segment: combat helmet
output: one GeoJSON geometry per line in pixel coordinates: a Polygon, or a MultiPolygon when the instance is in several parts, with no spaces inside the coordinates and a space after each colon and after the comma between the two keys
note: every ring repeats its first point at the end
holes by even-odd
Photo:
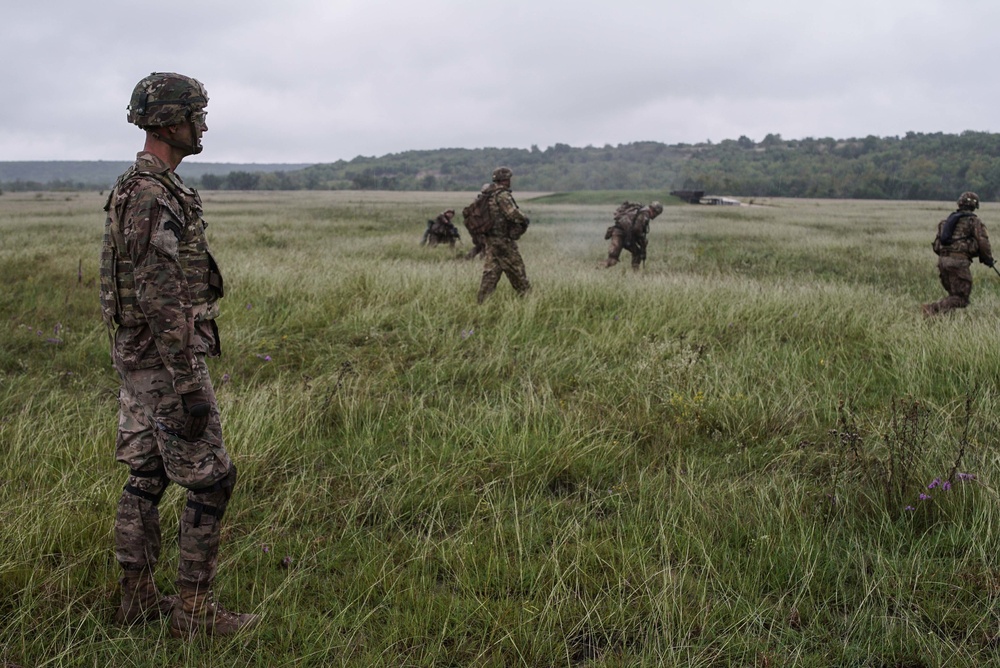
{"type": "Polygon", "coordinates": [[[967,191],[961,194],[957,201],[958,210],[968,210],[973,211],[979,208],[980,201],[978,196],[975,192],[967,191]]]}
{"type": "Polygon", "coordinates": [[[208,102],[207,92],[203,84],[196,79],[175,73],[167,73],[153,72],[138,83],[133,90],[129,105],[127,121],[143,129],[157,128],[180,124],[192,120],[192,115],[204,109],[208,102]]]}
{"type": "Polygon", "coordinates": [[[661,214],[663,210],[663,205],[658,201],[652,201],[649,207],[657,216],[661,214]]]}
{"type": "Polygon", "coordinates": [[[495,169],[492,174],[492,178],[493,182],[498,183],[504,181],[509,181],[512,177],[513,173],[511,169],[507,167],[502,166],[495,169]]]}

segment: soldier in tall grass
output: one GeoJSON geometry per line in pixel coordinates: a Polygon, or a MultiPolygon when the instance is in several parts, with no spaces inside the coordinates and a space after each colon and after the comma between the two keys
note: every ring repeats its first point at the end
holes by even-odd
{"type": "Polygon", "coordinates": [[[967,306],[972,288],[971,262],[977,256],[981,263],[991,268],[995,265],[985,225],[974,212],[979,208],[979,197],[973,192],[964,192],[957,200],[957,210],[939,222],[937,235],[931,247],[938,256],[938,270],[941,283],[948,295],[939,301],[922,305],[924,316],[931,316],[967,306]]]}
{"type": "Polygon", "coordinates": [[[455,213],[455,209],[448,209],[443,212],[433,219],[427,221],[427,226],[425,232],[421,241],[421,245],[428,245],[432,247],[442,244],[446,244],[453,248],[457,242],[461,240],[460,234],[456,226],[452,223],[455,213]]]}
{"type": "Polygon", "coordinates": [[[169,613],[171,634],[178,637],[200,633],[227,635],[257,623],[256,615],[231,613],[216,602],[211,591],[217,568],[221,521],[236,482],[236,470],[224,445],[218,408],[205,358],[221,353],[216,319],[223,290],[222,277],[208,247],[200,198],[174,172],[184,157],[201,153],[208,95],[200,81],[174,73],[153,73],[136,84],[128,109],[128,120],[146,132],[145,146],[132,166],[118,179],[106,202],[107,217],[101,255],[101,308],[112,337],[111,356],[121,380],[116,458],[131,470],[118,504],[114,530],[116,558],[123,570],[121,604],[114,617],[119,624],[151,622],[169,613]],[[162,597],[152,576],[162,547],[158,505],[170,481],[187,489],[187,504],[180,518],[177,597],[162,597]]]}
{"type": "Polygon", "coordinates": [[[616,265],[623,249],[630,251],[632,270],[638,270],[646,258],[646,251],[648,240],[649,222],[662,213],[663,207],[657,200],[646,206],[626,201],[616,209],[613,219],[615,223],[606,230],[605,239],[610,240],[608,256],[601,267],[607,268],[616,265]]]}
{"type": "Polygon", "coordinates": [[[484,186],[481,193],[488,208],[488,214],[491,224],[489,228],[484,234],[485,244],[484,267],[477,299],[481,305],[495,290],[501,277],[505,274],[518,295],[524,296],[530,289],[530,283],[526,275],[525,267],[516,242],[528,228],[529,220],[520,210],[511,193],[512,170],[506,167],[499,167],[493,171],[492,183],[484,186]]]}

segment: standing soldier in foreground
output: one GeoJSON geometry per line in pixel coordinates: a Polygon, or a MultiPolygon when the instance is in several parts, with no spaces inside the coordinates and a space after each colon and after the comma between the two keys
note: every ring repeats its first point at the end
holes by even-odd
{"type": "Polygon", "coordinates": [[[626,202],[619,206],[614,215],[614,225],[607,229],[605,239],[610,240],[608,257],[601,267],[607,268],[616,265],[619,261],[620,252],[624,249],[631,253],[631,265],[633,270],[638,270],[646,258],[647,238],[649,230],[649,222],[663,212],[663,207],[660,202],[655,201],[647,206],[626,202]]]}
{"type": "Polygon", "coordinates": [[[216,399],[204,358],[221,353],[216,319],[223,290],[222,278],[208,248],[199,193],[185,186],[174,170],[185,156],[201,153],[208,98],[204,86],[195,79],[172,73],[154,73],[136,84],[128,109],[128,121],[146,131],[145,145],[134,163],[116,182],[105,207],[107,214],[101,256],[101,312],[113,336],[111,356],[121,380],[116,458],[131,470],[118,504],[114,530],[116,558],[122,568],[122,600],[114,619],[121,624],[146,623],[171,613],[170,631],[176,638],[197,633],[228,635],[258,623],[257,615],[230,613],[213,599],[212,585],[216,575],[221,522],[236,481],[236,469],[225,449],[216,399]],[[179,519],[178,597],[162,597],[152,576],[160,554],[161,536],[157,506],[170,481],[187,489],[187,504],[179,519]]]}
{"type": "Polygon", "coordinates": [[[494,292],[502,275],[506,275],[515,291],[522,296],[531,290],[522,258],[519,252],[516,241],[526,230],[530,221],[519,209],[511,193],[512,170],[506,167],[499,167],[493,171],[492,182],[483,187],[479,198],[485,198],[491,225],[484,235],[485,242],[484,267],[477,300],[481,304],[494,292]]]}
{"type": "Polygon", "coordinates": [[[925,317],[968,306],[972,286],[971,261],[977,256],[981,263],[991,268],[995,265],[985,225],[974,212],[979,206],[979,198],[974,192],[964,192],[957,200],[958,209],[939,223],[937,235],[932,246],[935,253],[939,256],[938,269],[941,283],[949,295],[937,302],[921,305],[925,317]]]}

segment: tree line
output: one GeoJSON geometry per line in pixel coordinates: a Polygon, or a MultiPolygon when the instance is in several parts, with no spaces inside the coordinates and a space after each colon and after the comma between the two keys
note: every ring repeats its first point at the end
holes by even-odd
{"type": "MultiPolygon", "coordinates": [[[[282,170],[273,165],[267,170],[240,169],[183,176],[196,186],[209,190],[306,190],[327,189],[473,191],[489,180],[493,168],[504,164],[514,169],[517,189],[556,192],[598,190],[702,190],[706,193],[744,197],[787,197],[950,200],[964,190],[975,190],[983,200],[996,200],[1000,193],[1000,134],[968,131],[958,134],[908,132],[903,136],[840,139],[828,138],[783,139],[780,134],[769,134],[757,142],[745,136],[716,143],[672,144],[646,142],[578,148],[559,143],[544,149],[493,148],[410,151],[375,157],[365,157],[282,170]]],[[[0,187],[9,190],[38,189],[81,189],[82,181],[66,177],[53,182],[0,182],[0,187]]]]}

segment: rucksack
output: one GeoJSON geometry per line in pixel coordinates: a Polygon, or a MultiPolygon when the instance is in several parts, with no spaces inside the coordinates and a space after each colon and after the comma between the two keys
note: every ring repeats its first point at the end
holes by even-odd
{"type": "Polygon", "coordinates": [[[479,193],[474,201],[462,210],[463,220],[464,225],[472,235],[482,235],[487,233],[492,229],[493,223],[489,210],[489,201],[494,192],[491,190],[479,193]]]}
{"type": "Polygon", "coordinates": [[[642,204],[626,201],[617,207],[613,215],[613,219],[616,225],[624,229],[629,229],[634,221],[635,215],[642,207],[642,204]]]}

